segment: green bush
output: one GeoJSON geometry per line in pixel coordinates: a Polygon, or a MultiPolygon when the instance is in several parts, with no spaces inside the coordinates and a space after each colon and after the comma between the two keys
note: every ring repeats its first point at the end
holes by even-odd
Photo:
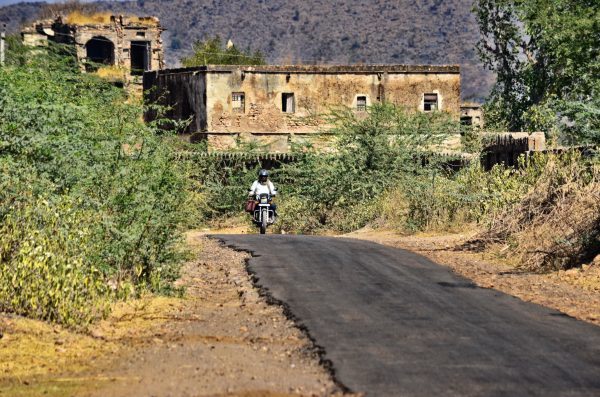
{"type": "Polygon", "coordinates": [[[291,196],[302,201],[301,211],[287,211],[285,204],[280,211],[281,229],[294,224],[300,230],[314,232],[323,229],[344,232],[359,229],[379,216],[381,209],[381,198],[403,178],[417,178],[438,169],[440,165],[431,155],[435,148],[441,146],[453,135],[459,135],[460,126],[446,113],[436,112],[431,114],[417,113],[389,104],[378,104],[369,108],[366,116],[356,114],[348,108],[335,109],[330,116],[330,121],[334,127],[331,132],[335,137],[334,151],[329,154],[309,152],[298,162],[283,167],[275,174],[286,195],[284,201],[291,196]]]}
{"type": "Polygon", "coordinates": [[[84,324],[103,311],[97,309],[110,294],[107,283],[112,283],[118,296],[131,289],[150,288],[157,291],[168,287],[177,274],[179,256],[176,248],[184,215],[181,206],[187,199],[188,184],[184,169],[172,161],[173,150],[164,132],[141,122],[142,107],[135,98],[128,98],[123,91],[92,75],[82,74],[72,56],[61,47],[26,55],[27,62],[0,69],[0,182],[0,213],[3,275],[39,275],[39,283],[17,291],[15,284],[2,276],[1,309],[72,325],[84,324]],[[56,278],[66,278],[57,285],[56,278]]]}
{"type": "Polygon", "coordinates": [[[420,175],[407,175],[399,179],[397,185],[389,191],[382,202],[382,213],[380,223],[393,226],[407,232],[418,231],[437,231],[459,229],[474,222],[483,226],[493,225],[496,215],[518,202],[532,188],[543,171],[548,160],[548,156],[532,156],[526,165],[523,157],[519,168],[509,168],[499,165],[494,166],[492,170],[486,172],[479,161],[475,160],[457,172],[449,172],[434,168],[420,175]]]}
{"type": "Polygon", "coordinates": [[[42,197],[28,197],[32,201],[22,203],[14,208],[4,219],[0,227],[0,311],[9,311],[38,318],[42,318],[71,326],[86,324],[106,313],[109,291],[100,271],[89,259],[96,248],[91,227],[95,214],[81,210],[81,203],[71,197],[53,197],[54,202],[42,197]]]}

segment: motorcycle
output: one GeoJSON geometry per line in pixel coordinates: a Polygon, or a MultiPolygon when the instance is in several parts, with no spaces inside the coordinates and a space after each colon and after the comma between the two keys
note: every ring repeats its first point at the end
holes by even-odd
{"type": "Polygon", "coordinates": [[[260,230],[260,234],[265,234],[266,232],[267,226],[273,224],[275,220],[275,215],[273,210],[271,209],[272,199],[271,195],[265,193],[256,196],[255,206],[253,212],[253,222],[258,226],[260,230]]]}

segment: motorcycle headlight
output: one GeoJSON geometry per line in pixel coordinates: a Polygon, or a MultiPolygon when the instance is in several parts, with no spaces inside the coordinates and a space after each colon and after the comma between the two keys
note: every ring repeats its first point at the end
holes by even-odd
{"type": "Polygon", "coordinates": [[[260,200],[261,204],[266,204],[268,201],[266,197],[262,197],[260,200]]]}

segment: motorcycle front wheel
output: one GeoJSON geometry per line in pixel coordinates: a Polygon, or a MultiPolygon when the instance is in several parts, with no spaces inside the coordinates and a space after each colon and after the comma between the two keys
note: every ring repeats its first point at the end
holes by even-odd
{"type": "Polygon", "coordinates": [[[268,221],[268,212],[267,210],[263,210],[261,215],[260,234],[265,234],[266,232],[268,221]]]}

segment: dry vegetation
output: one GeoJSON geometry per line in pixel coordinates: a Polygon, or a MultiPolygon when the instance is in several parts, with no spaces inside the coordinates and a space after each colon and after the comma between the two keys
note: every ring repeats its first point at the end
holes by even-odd
{"type": "Polygon", "coordinates": [[[101,13],[97,12],[90,13],[79,11],[74,11],[67,14],[64,18],[64,22],[70,24],[78,25],[93,24],[109,24],[111,15],[110,13],[104,12],[101,13]]]}
{"type": "Polygon", "coordinates": [[[495,249],[507,256],[519,267],[534,271],[566,270],[591,260],[600,253],[600,163],[586,163],[577,155],[564,158],[550,157],[536,183],[516,206],[507,207],[492,220],[488,230],[479,237],[487,245],[495,245],[495,249]]]}

